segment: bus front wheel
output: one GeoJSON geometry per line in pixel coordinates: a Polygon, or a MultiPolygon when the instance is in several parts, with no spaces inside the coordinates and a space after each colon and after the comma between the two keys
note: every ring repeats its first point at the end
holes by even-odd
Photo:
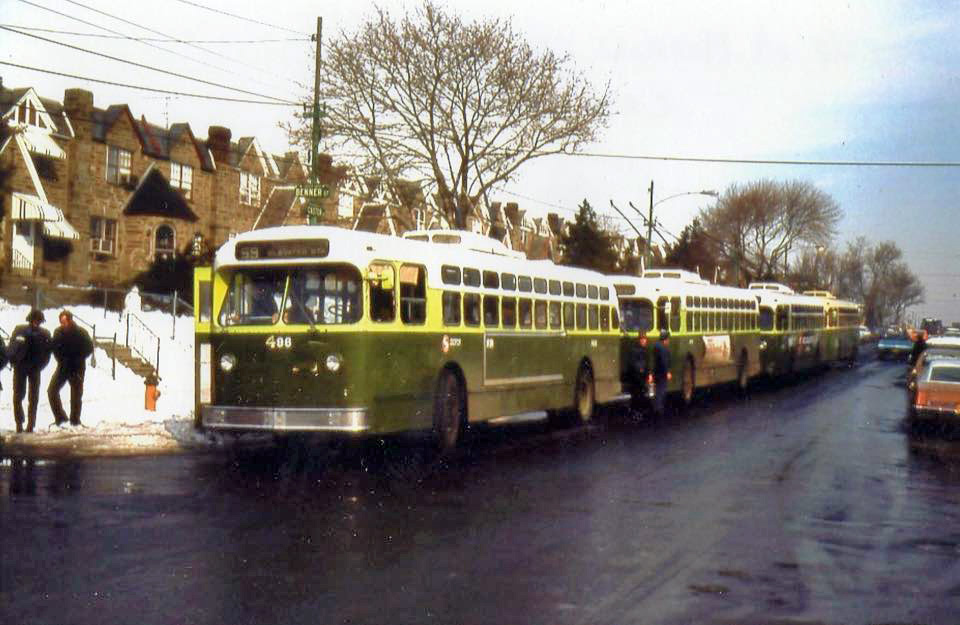
{"type": "Polygon", "coordinates": [[[595,393],[594,380],[592,372],[587,364],[582,364],[578,372],[575,386],[574,401],[575,416],[580,423],[587,423],[592,419],[595,408],[595,393]]]}
{"type": "Polygon", "coordinates": [[[465,405],[463,387],[459,378],[453,371],[448,369],[441,372],[437,385],[437,391],[435,397],[433,428],[434,437],[439,451],[443,454],[448,454],[455,450],[462,432],[465,415],[465,405]]]}

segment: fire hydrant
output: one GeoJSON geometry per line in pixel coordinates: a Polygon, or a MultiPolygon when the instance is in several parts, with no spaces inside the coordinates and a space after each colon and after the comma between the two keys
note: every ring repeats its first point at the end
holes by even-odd
{"type": "Polygon", "coordinates": [[[149,411],[156,411],[156,402],[160,395],[160,392],[157,387],[159,380],[158,375],[151,373],[145,377],[145,409],[149,411]]]}

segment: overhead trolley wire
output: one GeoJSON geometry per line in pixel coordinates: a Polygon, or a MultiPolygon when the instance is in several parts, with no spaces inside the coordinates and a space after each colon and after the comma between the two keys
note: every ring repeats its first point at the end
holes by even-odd
{"type": "MultiPolygon", "coordinates": [[[[105,11],[100,10],[75,0],[65,0],[69,3],[88,10],[157,35],[172,38],[172,36],[139,23],[135,22],[105,11]]],[[[276,71],[269,71],[247,63],[242,62],[218,52],[207,49],[193,43],[179,40],[175,42],[184,44],[208,54],[212,55],[248,68],[255,69],[260,72],[275,77],[277,76],[276,71]]],[[[285,79],[296,84],[298,83],[289,79],[285,79]]],[[[234,73],[229,70],[222,70],[234,73]]]]}
{"type": "Polygon", "coordinates": [[[99,79],[30,66],[0,60],[0,65],[4,65],[17,68],[97,83],[151,92],[217,101],[263,105],[284,106],[292,106],[301,107],[299,103],[276,101],[255,100],[182,92],[156,88],[99,79]]]}
{"type": "Polygon", "coordinates": [[[310,36],[305,33],[284,27],[271,24],[231,13],[204,5],[196,2],[192,2],[188,0],[176,0],[182,3],[216,13],[244,21],[280,30],[305,36],[310,36]]]}
{"type": "Polygon", "coordinates": [[[956,161],[868,161],[846,160],[811,160],[765,159],[727,158],[629,154],[586,152],[560,152],[566,156],[632,160],[644,160],[678,162],[686,162],[740,164],[762,164],[808,166],[848,166],[871,167],[914,167],[947,168],[960,167],[960,162],[956,161]]]}
{"type": "Polygon", "coordinates": [[[209,39],[203,40],[168,38],[132,37],[124,35],[103,34],[24,26],[16,24],[0,24],[0,25],[15,28],[23,31],[42,32],[67,35],[107,39],[132,39],[139,42],[172,43],[236,44],[282,43],[291,42],[306,42],[312,40],[305,37],[296,37],[272,39],[209,39]]]}
{"type": "MultiPolygon", "coordinates": [[[[36,3],[29,0],[18,0],[20,2],[28,5],[80,23],[98,29],[102,30],[133,42],[142,43],[147,46],[202,65],[208,67],[235,75],[240,75],[230,70],[178,52],[155,44],[143,39],[132,36],[60,11],[36,3]]],[[[294,84],[298,84],[294,81],[290,81],[294,84]]]]}
{"type": "Polygon", "coordinates": [[[215,82],[201,79],[124,59],[103,53],[61,42],[38,35],[24,32],[5,26],[0,26],[0,29],[68,48],[137,67],[188,80],[236,92],[273,100],[284,104],[299,105],[298,103],[255,92],[245,90],[215,82]]]}

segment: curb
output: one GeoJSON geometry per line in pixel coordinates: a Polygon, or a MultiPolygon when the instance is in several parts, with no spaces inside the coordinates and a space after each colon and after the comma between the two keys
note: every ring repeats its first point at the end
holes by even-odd
{"type": "Polygon", "coordinates": [[[20,433],[6,432],[0,433],[0,456],[41,457],[66,457],[157,455],[196,451],[209,447],[199,439],[192,440],[183,431],[180,437],[175,436],[179,422],[141,424],[136,426],[114,425],[102,427],[20,433]]]}

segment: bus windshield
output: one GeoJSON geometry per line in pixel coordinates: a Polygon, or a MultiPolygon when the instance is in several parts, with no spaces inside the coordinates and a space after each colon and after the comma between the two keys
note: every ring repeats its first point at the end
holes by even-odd
{"type": "Polygon", "coordinates": [[[649,300],[643,299],[621,299],[620,305],[621,309],[621,329],[630,332],[634,332],[639,330],[650,331],[653,327],[653,304],[649,300]]]}
{"type": "Polygon", "coordinates": [[[282,318],[283,323],[316,325],[356,323],[362,315],[361,296],[361,278],[358,269],[347,265],[330,265],[305,268],[240,269],[233,275],[220,318],[220,325],[274,325],[282,318]]]}
{"type": "Polygon", "coordinates": [[[345,265],[338,266],[321,266],[292,270],[290,274],[290,286],[284,308],[284,322],[293,324],[304,323],[319,325],[354,323],[359,320],[362,312],[361,301],[361,280],[359,272],[356,268],[345,265]]]}
{"type": "Polygon", "coordinates": [[[272,325],[278,320],[286,279],[286,270],[266,269],[239,271],[233,275],[220,318],[220,325],[272,325]]]}

